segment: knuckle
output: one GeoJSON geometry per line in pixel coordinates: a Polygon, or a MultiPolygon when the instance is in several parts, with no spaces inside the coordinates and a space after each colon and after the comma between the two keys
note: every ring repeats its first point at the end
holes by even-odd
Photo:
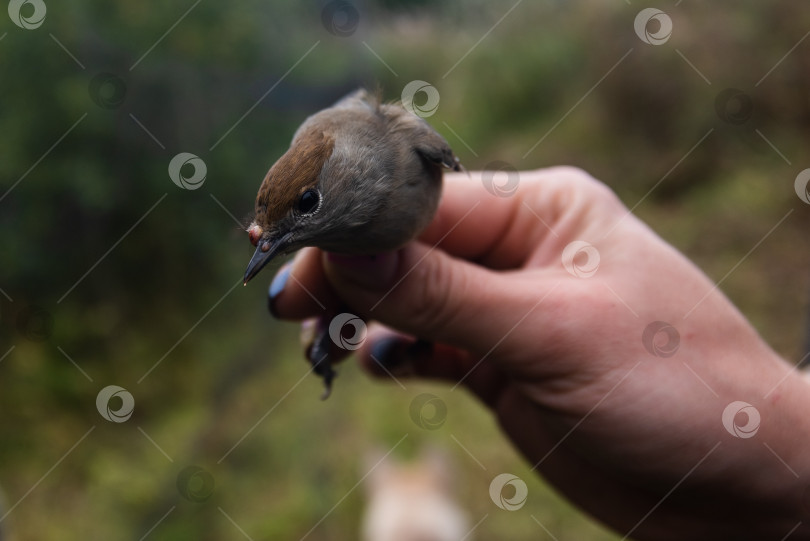
{"type": "Polygon", "coordinates": [[[418,286],[408,291],[409,300],[408,304],[410,313],[405,317],[419,332],[434,335],[443,334],[442,330],[451,325],[459,311],[458,297],[463,298],[468,281],[465,273],[451,268],[452,260],[447,256],[437,252],[434,256],[427,258],[420,267],[415,281],[418,286]]]}
{"type": "Polygon", "coordinates": [[[592,176],[588,172],[581,168],[574,166],[565,165],[552,168],[553,172],[572,181],[582,182],[594,180],[592,176]]]}
{"type": "Polygon", "coordinates": [[[563,188],[574,199],[580,201],[588,207],[596,207],[613,212],[622,212],[625,208],[616,194],[610,187],[584,170],[573,166],[560,166],[552,169],[554,180],[557,186],[563,188]]]}

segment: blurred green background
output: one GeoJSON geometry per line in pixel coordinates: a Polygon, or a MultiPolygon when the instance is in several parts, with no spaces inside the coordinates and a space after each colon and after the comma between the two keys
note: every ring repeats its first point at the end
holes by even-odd
{"type": "MultiPolygon", "coordinates": [[[[327,402],[319,402],[320,382],[301,359],[297,326],[272,320],[265,310],[270,269],[244,289],[238,285],[253,248],[237,223],[251,212],[258,183],[304,118],[359,86],[382,87],[384,98],[395,101],[410,80],[430,81],[441,94],[440,106],[429,120],[448,140],[469,170],[500,160],[522,169],[561,164],[578,165],[607,183],[656,231],[694,260],[716,281],[776,349],[794,362],[802,355],[808,282],[810,208],[797,197],[792,182],[810,164],[810,26],[810,4],[780,0],[769,2],[651,3],[585,1],[371,0],[345,5],[287,0],[226,2],[44,1],[48,12],[40,27],[24,30],[0,12],[0,485],[6,497],[3,524],[12,540],[71,539],[241,539],[240,527],[251,539],[355,540],[363,506],[364,454],[376,445],[407,458],[428,442],[445,448],[457,465],[460,500],[476,523],[475,539],[546,539],[537,519],[558,539],[618,539],[575,509],[531,473],[481,406],[464,392],[416,381],[401,387],[368,381],[351,361],[342,366],[335,392],[327,402]],[[489,480],[501,472],[513,472],[529,484],[528,504],[518,512],[500,511],[488,497],[489,480]],[[107,422],[96,411],[96,395],[106,385],[120,385],[135,397],[134,415],[124,423],[107,422]],[[649,5],[663,9],[673,22],[672,38],[658,46],[643,42],[634,30],[634,18],[649,5]],[[179,152],[196,153],[208,166],[204,186],[182,190],[168,177],[168,163],[179,152]],[[422,429],[408,415],[414,397],[430,391],[447,404],[447,421],[437,430],[422,429]],[[176,486],[188,466],[201,467],[215,484],[208,498],[186,498],[176,486]],[[758,244],[789,210],[788,219],[758,244]]],[[[30,19],[37,13],[31,2],[20,13],[30,19]]]]}

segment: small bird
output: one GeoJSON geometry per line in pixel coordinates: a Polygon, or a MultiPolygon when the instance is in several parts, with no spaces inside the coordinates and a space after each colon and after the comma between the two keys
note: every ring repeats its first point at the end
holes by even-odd
{"type": "MultiPolygon", "coordinates": [[[[334,105],[307,118],[295,133],[290,147],[269,170],[260,186],[255,203],[255,217],[247,228],[250,241],[256,248],[244,275],[244,285],[276,256],[291,253],[305,246],[313,246],[329,252],[351,255],[373,255],[397,249],[416,237],[431,221],[437,208],[441,192],[443,167],[459,172],[462,167],[445,139],[420,117],[397,104],[383,104],[378,97],[360,88],[334,105]]],[[[324,380],[328,397],[334,375],[328,353],[328,321],[319,330],[309,356],[315,370],[324,380]]]]}

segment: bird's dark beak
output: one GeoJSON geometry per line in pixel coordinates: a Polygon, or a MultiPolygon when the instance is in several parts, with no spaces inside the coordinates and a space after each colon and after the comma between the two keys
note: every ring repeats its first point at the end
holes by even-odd
{"type": "Polygon", "coordinates": [[[263,240],[259,241],[255,252],[250,261],[244,275],[244,285],[262,270],[273,258],[284,250],[287,246],[291,235],[287,234],[277,239],[263,240]]]}

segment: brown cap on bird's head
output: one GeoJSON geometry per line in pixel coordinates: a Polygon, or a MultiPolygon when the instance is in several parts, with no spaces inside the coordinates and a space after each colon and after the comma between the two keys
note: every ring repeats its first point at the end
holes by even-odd
{"type": "Polygon", "coordinates": [[[321,131],[313,130],[299,134],[290,149],[271,167],[260,186],[255,205],[255,218],[247,230],[251,243],[257,248],[245,272],[244,280],[245,284],[252,278],[276,255],[283,252],[290,244],[293,238],[296,218],[309,213],[320,204],[320,196],[316,187],[324,164],[331,155],[334,148],[334,138],[321,131]]]}

